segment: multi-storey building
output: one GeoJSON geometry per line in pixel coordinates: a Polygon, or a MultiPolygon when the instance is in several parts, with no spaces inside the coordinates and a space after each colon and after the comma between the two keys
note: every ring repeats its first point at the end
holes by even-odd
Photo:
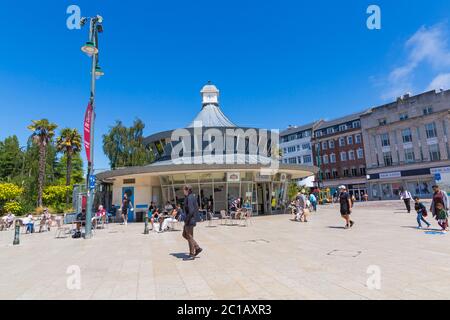
{"type": "Polygon", "coordinates": [[[448,172],[450,168],[450,151],[448,137],[450,126],[450,90],[440,92],[432,91],[413,96],[407,94],[388,104],[373,108],[361,116],[361,123],[363,130],[364,149],[367,163],[369,193],[370,199],[398,199],[400,188],[406,188],[414,195],[425,197],[431,197],[431,186],[436,183],[440,172],[448,172]]]}
{"type": "Polygon", "coordinates": [[[322,188],[329,188],[332,194],[336,191],[339,185],[346,185],[352,195],[355,195],[356,199],[360,200],[367,191],[366,181],[366,164],[364,151],[363,134],[362,134],[360,117],[362,113],[357,113],[334,120],[322,122],[315,130],[312,138],[314,163],[319,169],[316,179],[318,186],[322,188]]]}
{"type": "MultiPolygon", "coordinates": [[[[303,126],[291,126],[280,133],[280,147],[282,151],[281,162],[285,164],[294,164],[313,165],[313,157],[311,141],[314,129],[324,121],[320,120],[303,126]]],[[[314,177],[310,177],[300,182],[301,184],[312,187],[314,181],[314,177]]]]}

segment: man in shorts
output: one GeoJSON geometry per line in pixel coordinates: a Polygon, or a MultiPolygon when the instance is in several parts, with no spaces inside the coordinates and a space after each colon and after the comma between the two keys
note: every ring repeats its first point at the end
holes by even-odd
{"type": "Polygon", "coordinates": [[[342,186],[339,187],[339,194],[340,212],[342,217],[346,222],[345,230],[351,228],[354,224],[354,223],[350,218],[350,217],[352,210],[352,202],[350,194],[347,191],[346,187],[342,185],[342,186]]]}

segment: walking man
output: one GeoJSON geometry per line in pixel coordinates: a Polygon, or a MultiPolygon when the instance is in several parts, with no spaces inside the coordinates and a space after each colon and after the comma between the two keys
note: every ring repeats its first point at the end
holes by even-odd
{"type": "Polygon", "coordinates": [[[194,259],[202,250],[194,239],[193,235],[194,233],[194,228],[196,225],[196,218],[198,214],[199,210],[198,206],[197,197],[193,194],[191,185],[184,185],[183,191],[185,196],[184,205],[184,210],[186,215],[184,228],[183,231],[183,237],[188,241],[190,254],[191,259],[194,259]]]}
{"type": "Polygon", "coordinates": [[[123,198],[121,211],[123,222],[123,223],[126,227],[127,223],[128,217],[128,212],[130,205],[130,201],[127,194],[125,193],[123,198]]]}
{"type": "Polygon", "coordinates": [[[340,212],[342,217],[346,222],[345,230],[351,228],[354,224],[354,223],[350,218],[350,216],[352,212],[352,203],[351,198],[345,186],[343,185],[339,187],[340,192],[339,196],[340,208],[340,212]]]}
{"type": "Polygon", "coordinates": [[[411,211],[411,202],[412,196],[410,192],[408,190],[404,189],[403,190],[400,195],[400,199],[404,201],[408,213],[412,212],[411,211]]]}
{"type": "Polygon", "coordinates": [[[296,218],[297,221],[302,222],[302,217],[304,222],[307,222],[305,215],[306,202],[306,198],[304,194],[304,193],[303,189],[301,192],[299,192],[296,198],[297,215],[296,218]]]}

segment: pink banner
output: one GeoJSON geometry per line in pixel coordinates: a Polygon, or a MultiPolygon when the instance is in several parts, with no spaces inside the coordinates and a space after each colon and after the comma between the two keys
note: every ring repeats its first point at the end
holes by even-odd
{"type": "Polygon", "coordinates": [[[92,115],[93,109],[91,103],[89,103],[87,108],[86,110],[84,124],[84,143],[86,154],[87,159],[89,164],[91,161],[90,153],[91,125],[92,115]]]}

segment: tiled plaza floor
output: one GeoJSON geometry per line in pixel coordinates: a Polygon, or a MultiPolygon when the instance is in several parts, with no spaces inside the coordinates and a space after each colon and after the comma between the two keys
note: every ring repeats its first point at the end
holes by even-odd
{"type": "Polygon", "coordinates": [[[415,229],[415,214],[407,214],[401,201],[358,204],[354,210],[355,227],[351,230],[344,230],[336,205],[319,208],[319,212],[312,215],[308,223],[291,222],[289,215],[255,217],[249,227],[225,226],[208,227],[208,223],[201,223],[195,230],[195,237],[204,249],[199,258],[193,261],[183,261],[188,246],[179,231],[143,235],[143,224],[111,225],[108,229],[97,231],[93,239],[55,239],[55,230],[40,234],[22,235],[20,246],[12,246],[13,231],[0,232],[0,299],[450,299],[450,234],[445,235],[415,229]],[[71,277],[67,272],[70,266],[79,266],[81,273],[81,289],[68,289],[71,277]],[[368,270],[377,270],[381,272],[379,289],[368,289],[368,270]]]}

